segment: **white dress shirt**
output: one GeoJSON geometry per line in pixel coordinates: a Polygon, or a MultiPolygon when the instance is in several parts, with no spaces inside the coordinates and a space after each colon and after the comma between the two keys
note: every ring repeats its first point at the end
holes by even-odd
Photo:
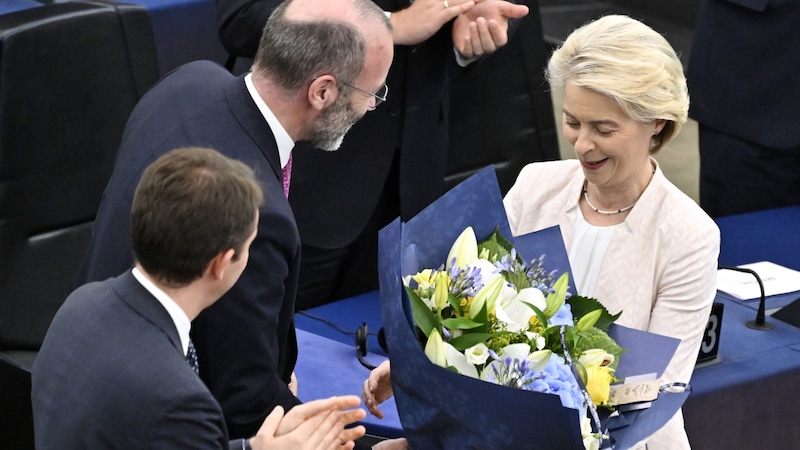
{"type": "Polygon", "coordinates": [[[191,323],[188,317],[178,304],[173,301],[169,296],[142,273],[138,268],[134,267],[132,273],[135,279],[162,304],[170,316],[177,329],[180,338],[184,356],[186,356],[188,350],[189,334],[191,327],[191,323]]]}
{"type": "Polygon", "coordinates": [[[248,73],[244,78],[247,89],[256,105],[268,124],[274,135],[278,148],[282,170],[287,165],[293,148],[295,143],[265,102],[258,93],[252,80],[252,74],[248,73]]]}

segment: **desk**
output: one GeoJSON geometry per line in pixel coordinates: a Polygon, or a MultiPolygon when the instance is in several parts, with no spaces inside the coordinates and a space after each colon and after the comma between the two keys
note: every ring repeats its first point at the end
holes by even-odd
{"type": "MultiPolygon", "coordinates": [[[[304,401],[308,401],[336,395],[360,395],[363,383],[370,371],[362,366],[356,358],[354,345],[326,338],[298,328],[297,333],[299,357],[295,370],[298,380],[298,398],[304,401]]],[[[378,419],[369,414],[363,422],[369,434],[386,437],[402,437],[402,430],[394,399],[389,399],[380,406],[385,415],[384,419],[378,419]]],[[[368,360],[376,365],[385,360],[385,356],[372,355],[368,360]]]]}
{"type": "MultiPolygon", "coordinates": [[[[695,370],[692,381],[693,391],[684,406],[687,433],[694,450],[741,449],[765,448],[770,449],[795,448],[800,439],[800,421],[795,420],[796,393],[800,387],[800,330],[777,320],[770,320],[776,327],[771,331],[757,331],[746,328],[743,323],[754,318],[755,310],[736,302],[718,296],[717,300],[725,305],[720,341],[721,363],[695,370]]],[[[730,217],[717,220],[722,234],[720,264],[735,265],[766,259],[796,269],[800,267],[800,206],[730,217]]],[[[350,383],[350,393],[357,394],[367,373],[365,369],[353,370],[361,366],[356,359],[352,335],[346,334],[321,321],[298,315],[297,324],[302,343],[296,371],[302,384],[306,377],[328,378],[324,373],[335,373],[335,377],[346,376],[348,365],[354,379],[350,383]],[[331,351],[331,340],[339,342],[335,355],[331,351]],[[320,361],[324,361],[325,370],[318,370],[320,361]]],[[[347,331],[353,331],[363,322],[367,322],[370,330],[376,331],[380,326],[380,301],[376,291],[309,310],[313,314],[328,319],[347,331]]],[[[379,422],[365,422],[369,433],[394,437],[402,432],[395,410],[393,415],[379,422]]],[[[333,395],[320,379],[301,394],[310,399],[333,395]]],[[[369,343],[370,353],[380,353],[375,341],[369,343]]],[[[381,354],[367,356],[374,365],[381,354]]]]}
{"type": "MultiPolygon", "coordinates": [[[[723,363],[695,370],[692,382],[694,390],[683,407],[687,433],[694,449],[772,449],[795,448],[800,440],[800,424],[796,419],[796,393],[800,385],[800,330],[775,319],[766,319],[776,327],[771,331],[756,331],[745,327],[744,322],[755,318],[754,308],[718,296],[718,300],[725,304],[719,351],[723,363]]],[[[720,218],[716,220],[721,233],[720,265],[733,266],[766,260],[800,271],[800,206],[796,206],[720,218]]]]}
{"type": "Polygon", "coordinates": [[[733,266],[766,260],[800,271],[800,206],[790,207],[725,217],[715,220],[721,231],[721,246],[719,260],[721,265],[733,266]]]}

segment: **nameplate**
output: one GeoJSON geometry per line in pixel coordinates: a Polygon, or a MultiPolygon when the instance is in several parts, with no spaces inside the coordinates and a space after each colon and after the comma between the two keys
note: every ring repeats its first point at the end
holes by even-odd
{"type": "Polygon", "coordinates": [[[609,404],[613,406],[634,403],[654,401],[658,396],[660,385],[660,380],[645,381],[612,385],[610,387],[609,404]]]}

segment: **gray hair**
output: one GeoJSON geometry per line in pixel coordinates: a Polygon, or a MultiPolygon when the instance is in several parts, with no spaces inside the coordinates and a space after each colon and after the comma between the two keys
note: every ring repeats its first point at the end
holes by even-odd
{"type": "Polygon", "coordinates": [[[568,82],[608,96],[632,119],[644,123],[659,119],[665,119],[667,123],[659,135],[654,137],[650,152],[654,153],[678,134],[682,125],[688,117],[689,99],[688,89],[680,60],[665,38],[646,25],[627,16],[609,15],[589,23],[573,31],[564,42],[553,54],[547,67],[546,76],[551,86],[562,88],[568,82]]]}
{"type": "MultiPolygon", "coordinates": [[[[254,62],[254,69],[288,91],[297,90],[321,74],[329,74],[339,80],[351,83],[358,77],[365,64],[367,43],[364,35],[355,25],[335,18],[314,17],[304,20],[286,20],[285,13],[290,1],[285,1],[273,12],[264,28],[259,47],[254,62]]],[[[350,0],[357,18],[364,21],[378,21],[391,31],[391,24],[381,9],[369,0],[350,0]]]]}

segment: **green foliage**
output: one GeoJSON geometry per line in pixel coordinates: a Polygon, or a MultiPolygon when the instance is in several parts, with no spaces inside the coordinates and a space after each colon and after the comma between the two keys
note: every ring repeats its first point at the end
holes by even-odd
{"type": "Polygon", "coordinates": [[[449,341],[450,344],[457,349],[462,352],[468,348],[483,342],[493,337],[495,335],[492,333],[477,332],[475,333],[466,333],[449,341]]]}
{"type": "Polygon", "coordinates": [[[421,330],[425,336],[429,336],[432,330],[438,328],[439,322],[431,310],[417,294],[413,289],[406,287],[406,291],[409,297],[412,310],[412,315],[416,324],[421,330]]]}
{"type": "Polygon", "coordinates": [[[602,312],[594,326],[606,332],[611,324],[620,317],[621,312],[615,315],[611,315],[605,307],[596,299],[577,295],[573,295],[568,299],[566,299],[566,303],[570,305],[572,313],[576,320],[580,320],[585,315],[595,310],[601,310],[602,312]]]}
{"type": "Polygon", "coordinates": [[[476,322],[464,317],[459,317],[457,318],[450,318],[442,320],[442,325],[451,330],[459,329],[460,330],[469,330],[478,328],[482,326],[483,324],[476,322]]]}
{"type": "Polygon", "coordinates": [[[499,260],[504,256],[509,255],[513,247],[511,243],[499,233],[499,227],[497,227],[489,238],[478,244],[478,255],[482,254],[484,250],[488,251],[488,256],[484,259],[493,260],[491,261],[499,260]]]}
{"type": "Polygon", "coordinates": [[[527,302],[521,302],[527,306],[532,309],[537,318],[539,323],[543,328],[547,326],[547,317],[544,312],[532,304],[527,302]]]}
{"type": "Polygon", "coordinates": [[[463,310],[460,303],[460,300],[457,298],[451,293],[449,293],[448,298],[448,302],[455,312],[457,316],[463,316],[463,310]]]}
{"type": "Polygon", "coordinates": [[[561,307],[564,303],[569,285],[569,273],[563,273],[554,284],[553,287],[554,292],[548,293],[546,300],[546,305],[545,315],[548,317],[552,317],[561,307]]]}
{"type": "Polygon", "coordinates": [[[481,308],[477,315],[473,317],[474,321],[481,324],[481,326],[474,329],[477,332],[489,332],[489,323],[487,303],[484,303],[481,308]]]}
{"type": "Polygon", "coordinates": [[[512,344],[525,343],[530,344],[529,339],[523,334],[507,332],[497,332],[499,333],[494,333],[490,339],[486,341],[487,348],[488,347],[496,352],[500,352],[505,347],[512,344]]]}
{"type": "Polygon", "coordinates": [[[604,331],[597,328],[591,328],[587,330],[575,333],[572,349],[572,354],[576,357],[586,350],[595,349],[602,349],[614,356],[614,361],[611,365],[615,370],[619,361],[619,356],[627,351],[621,347],[604,331]]]}

